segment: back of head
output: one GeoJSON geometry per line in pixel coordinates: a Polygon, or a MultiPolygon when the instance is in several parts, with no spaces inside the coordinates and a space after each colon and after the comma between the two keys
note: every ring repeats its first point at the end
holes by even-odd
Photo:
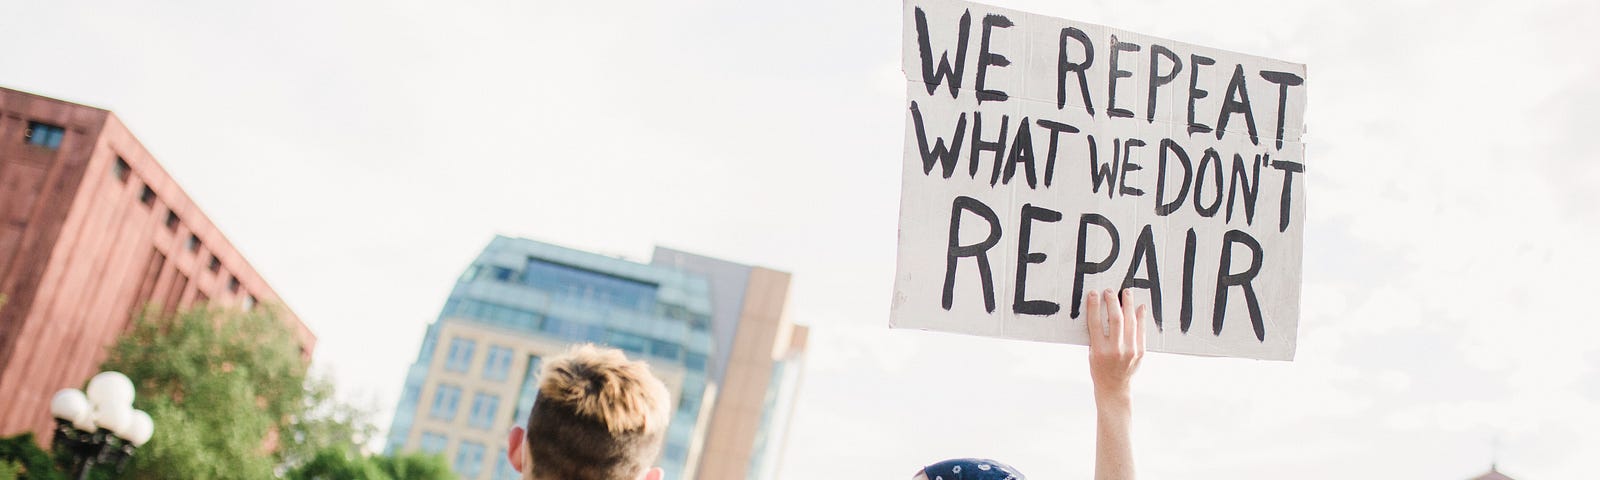
{"type": "Polygon", "coordinates": [[[632,480],[647,470],[660,451],[669,418],[670,400],[666,389],[643,362],[629,360],[618,350],[581,344],[565,354],[546,363],[535,403],[528,420],[527,441],[531,458],[533,478],[555,480],[632,480]]]}

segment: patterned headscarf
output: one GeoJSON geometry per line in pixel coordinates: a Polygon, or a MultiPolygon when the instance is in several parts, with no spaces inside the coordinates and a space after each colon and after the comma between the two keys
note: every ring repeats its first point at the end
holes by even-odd
{"type": "Polygon", "coordinates": [[[1025,476],[1008,465],[987,459],[969,459],[947,460],[925,467],[922,473],[930,480],[1026,480],[1025,476]]]}

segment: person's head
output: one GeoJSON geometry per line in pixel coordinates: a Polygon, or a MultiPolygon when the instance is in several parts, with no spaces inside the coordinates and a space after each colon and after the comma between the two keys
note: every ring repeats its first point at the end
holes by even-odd
{"type": "Polygon", "coordinates": [[[526,428],[513,428],[509,440],[508,454],[513,465],[527,480],[660,480],[662,471],[650,465],[660,452],[669,418],[670,400],[668,391],[643,362],[628,360],[620,351],[586,344],[575,347],[565,354],[546,362],[535,401],[526,428]]]}
{"type": "Polygon", "coordinates": [[[926,467],[916,473],[913,480],[1026,480],[1025,476],[1010,466],[996,461],[985,459],[966,458],[946,460],[926,467]]]}

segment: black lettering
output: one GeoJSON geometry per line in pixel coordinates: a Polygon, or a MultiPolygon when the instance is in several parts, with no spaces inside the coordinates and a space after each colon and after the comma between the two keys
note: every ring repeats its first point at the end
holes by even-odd
{"type": "Polygon", "coordinates": [[[1079,133],[1079,129],[1071,125],[1042,119],[1034,121],[1036,124],[1050,131],[1050,138],[1047,153],[1047,158],[1044,177],[1044,185],[1048,188],[1052,183],[1058,149],[1058,137],[1061,132],[1074,133],[1079,133]]]}
{"type": "Polygon", "coordinates": [[[1019,229],[1019,241],[1013,309],[1017,315],[1051,315],[1060,311],[1060,305],[1055,302],[1043,300],[1027,300],[1025,291],[1028,264],[1043,263],[1047,258],[1046,253],[1030,251],[1031,226],[1033,221],[1050,222],[1060,221],[1064,216],[1059,212],[1026,204],[1021,208],[1021,223],[1019,229]]]}
{"type": "Polygon", "coordinates": [[[1280,199],[1280,223],[1279,221],[1280,232],[1285,232],[1290,222],[1292,210],[1291,209],[1293,174],[1303,172],[1304,168],[1303,164],[1290,161],[1272,161],[1270,165],[1272,168],[1280,170],[1284,172],[1284,176],[1280,199]]]}
{"type": "Polygon", "coordinates": [[[982,124],[982,113],[974,111],[972,137],[969,156],[969,177],[976,178],[980,161],[980,153],[985,151],[994,152],[994,162],[990,181],[991,187],[998,182],[1002,169],[1002,164],[1005,155],[1009,125],[1009,119],[1008,115],[1002,115],[1002,125],[997,140],[993,142],[981,140],[982,124]]]}
{"type": "Polygon", "coordinates": [[[1246,173],[1245,168],[1245,163],[1241,155],[1234,154],[1225,219],[1225,223],[1231,223],[1234,209],[1236,191],[1243,190],[1244,206],[1247,225],[1253,224],[1253,215],[1260,188],[1260,171],[1263,161],[1263,155],[1255,155],[1252,173],[1246,173]]]}
{"type": "Polygon", "coordinates": [[[955,131],[951,138],[951,143],[948,149],[943,138],[935,138],[934,145],[930,150],[923,119],[916,101],[912,101],[910,109],[914,122],[914,127],[924,167],[924,174],[930,174],[936,162],[942,167],[943,178],[949,179],[959,161],[959,156],[958,152],[965,137],[966,121],[966,112],[961,113],[956,124],[955,131]]]}
{"type": "Polygon", "coordinates": [[[1287,90],[1291,86],[1303,85],[1304,79],[1292,73],[1271,71],[1262,71],[1258,74],[1264,79],[1279,86],[1278,95],[1278,103],[1276,129],[1276,148],[1282,150],[1285,131],[1287,90]]]}
{"type": "Polygon", "coordinates": [[[1251,236],[1241,230],[1229,230],[1224,235],[1215,293],[1215,300],[1213,312],[1213,334],[1219,336],[1223,327],[1227,303],[1228,288],[1237,286],[1243,289],[1252,326],[1258,341],[1264,342],[1264,324],[1257,297],[1251,282],[1262,268],[1263,251],[1259,243],[1251,236]],[[1250,266],[1242,273],[1228,273],[1231,268],[1232,246],[1237,243],[1243,245],[1251,250],[1250,266]]]}
{"type": "Polygon", "coordinates": [[[1024,117],[1020,123],[1016,136],[1013,140],[1010,152],[1005,163],[1004,176],[1002,183],[1009,185],[1016,172],[1017,163],[1023,163],[1025,178],[1030,189],[1036,188],[1036,177],[1033,147],[1029,125],[1030,121],[1028,117],[1024,117]]]}
{"type": "Polygon", "coordinates": [[[1249,136],[1253,144],[1259,145],[1259,140],[1247,91],[1242,65],[1237,65],[1227,89],[1216,126],[1216,137],[1219,141],[1226,131],[1226,126],[1231,116],[1238,113],[1244,114],[1249,136]]]}
{"type": "Polygon", "coordinates": [[[1121,289],[1136,288],[1144,288],[1150,291],[1152,317],[1159,331],[1163,329],[1162,304],[1161,286],[1152,226],[1146,224],[1138,237],[1132,254],[1129,268],[1121,285],[1121,289]],[[1148,275],[1144,278],[1137,278],[1136,274],[1142,264],[1146,267],[1148,275]]]}
{"type": "Polygon", "coordinates": [[[995,14],[988,14],[983,18],[980,46],[980,53],[975,88],[977,92],[976,97],[980,104],[985,101],[1004,101],[1008,99],[1008,95],[1004,91],[994,90],[988,90],[984,88],[987,69],[990,65],[1004,67],[1010,65],[1010,61],[1002,55],[990,52],[990,40],[992,28],[1008,28],[1014,25],[1007,17],[995,14]]]}
{"type": "Polygon", "coordinates": [[[941,83],[941,78],[947,80],[951,97],[956,99],[962,80],[970,27],[970,11],[964,12],[959,21],[959,35],[957,45],[955,65],[952,67],[948,60],[948,51],[941,52],[937,69],[934,68],[926,16],[921,7],[915,7],[914,12],[924,82],[929,95],[933,95],[941,83]]]}
{"type": "Polygon", "coordinates": [[[1158,174],[1156,192],[1156,206],[1155,213],[1159,216],[1166,216],[1181,208],[1188,194],[1190,188],[1192,169],[1189,157],[1185,151],[1176,141],[1165,137],[1161,142],[1158,162],[1158,174]],[[1169,151],[1178,159],[1184,169],[1179,191],[1170,203],[1165,201],[1166,184],[1168,165],[1169,151]]]}
{"type": "Polygon", "coordinates": [[[1152,44],[1149,77],[1147,122],[1152,123],[1156,112],[1158,103],[1157,96],[1159,87],[1171,83],[1182,72],[1183,68],[1181,61],[1177,55],[1167,47],[1157,44],[1152,44]],[[1167,74],[1159,74],[1159,60],[1164,57],[1172,64],[1172,68],[1167,74]]]}
{"type": "Polygon", "coordinates": [[[1142,170],[1142,166],[1132,162],[1131,158],[1132,154],[1132,148],[1146,146],[1145,141],[1135,138],[1130,138],[1123,142],[1122,157],[1122,165],[1120,177],[1117,183],[1119,186],[1118,192],[1123,196],[1141,196],[1145,193],[1140,189],[1127,186],[1127,176],[1129,172],[1134,171],[1142,170]]]}
{"type": "Polygon", "coordinates": [[[1130,52],[1136,52],[1140,50],[1140,45],[1127,42],[1119,42],[1116,36],[1112,34],[1109,55],[1109,66],[1110,72],[1109,79],[1107,112],[1110,117],[1117,118],[1130,118],[1134,116],[1130,110],[1117,108],[1116,103],[1117,79],[1122,78],[1128,78],[1132,76],[1132,72],[1120,69],[1118,65],[1119,52],[1125,51],[1130,52]]]}
{"type": "Polygon", "coordinates": [[[1121,139],[1114,139],[1113,153],[1114,159],[1110,162],[1103,165],[1098,163],[1097,143],[1093,135],[1087,135],[1087,139],[1090,153],[1089,160],[1093,190],[1095,194],[1099,192],[1103,183],[1111,187],[1107,191],[1108,198],[1112,198],[1116,191],[1115,184],[1120,166],[1119,162],[1121,146],[1121,139]]]}
{"type": "Polygon", "coordinates": [[[1193,299],[1194,267],[1196,252],[1196,231],[1191,227],[1186,233],[1185,242],[1182,293],[1182,298],[1180,310],[1180,331],[1185,334],[1189,331],[1193,315],[1193,299]]]}
{"type": "Polygon", "coordinates": [[[1198,80],[1202,66],[1214,65],[1216,60],[1191,53],[1190,60],[1191,67],[1190,72],[1189,93],[1187,105],[1188,134],[1212,132],[1212,127],[1196,122],[1195,108],[1197,99],[1205,98],[1209,95],[1208,91],[1198,88],[1198,80]]]}
{"type": "Polygon", "coordinates": [[[1094,115],[1087,77],[1087,69],[1092,65],[1094,58],[1094,51],[1093,44],[1085,33],[1077,28],[1069,27],[1061,30],[1058,55],[1058,78],[1057,85],[1058,109],[1064,108],[1066,103],[1066,81],[1068,72],[1076,72],[1085,110],[1092,116],[1094,115]],[[1075,63],[1070,60],[1068,52],[1068,39],[1074,40],[1083,47],[1084,57],[1083,62],[1075,63]]]}
{"type": "Polygon", "coordinates": [[[959,195],[953,202],[947,256],[947,268],[943,287],[942,306],[945,310],[952,310],[953,293],[958,261],[961,257],[976,257],[985,305],[986,312],[993,313],[995,309],[994,283],[987,252],[999,242],[1002,232],[999,220],[993,210],[974,198],[959,195]],[[981,242],[971,245],[960,245],[959,235],[962,211],[971,212],[978,215],[989,223],[989,232],[987,238],[981,242]]]}
{"type": "Polygon", "coordinates": [[[1207,148],[1204,152],[1198,166],[1194,182],[1194,195],[1193,200],[1197,213],[1203,217],[1212,217],[1217,213],[1221,206],[1223,198],[1224,183],[1223,172],[1224,166],[1220,158],[1220,154],[1213,148],[1207,148]],[[1201,201],[1203,189],[1203,181],[1208,169],[1214,172],[1214,189],[1216,193],[1214,199],[1209,206],[1203,206],[1201,201]],[[1214,168],[1208,168],[1212,163],[1216,164],[1214,168]]]}
{"type": "Polygon", "coordinates": [[[1078,236],[1073,289],[1070,316],[1075,319],[1079,317],[1082,303],[1084,280],[1086,275],[1105,272],[1111,267],[1119,252],[1120,244],[1120,238],[1114,225],[1105,217],[1097,214],[1086,213],[1081,215],[1078,236]],[[1096,262],[1087,261],[1086,254],[1088,234],[1087,230],[1090,225],[1095,225],[1100,227],[1108,233],[1111,244],[1110,252],[1104,259],[1096,262]]]}

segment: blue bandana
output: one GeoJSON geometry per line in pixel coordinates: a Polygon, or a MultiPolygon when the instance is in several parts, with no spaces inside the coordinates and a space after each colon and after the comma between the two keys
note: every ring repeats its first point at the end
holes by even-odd
{"type": "Polygon", "coordinates": [[[1026,480],[1025,476],[1008,465],[991,460],[983,459],[953,459],[944,461],[925,467],[922,473],[930,480],[1026,480]]]}

